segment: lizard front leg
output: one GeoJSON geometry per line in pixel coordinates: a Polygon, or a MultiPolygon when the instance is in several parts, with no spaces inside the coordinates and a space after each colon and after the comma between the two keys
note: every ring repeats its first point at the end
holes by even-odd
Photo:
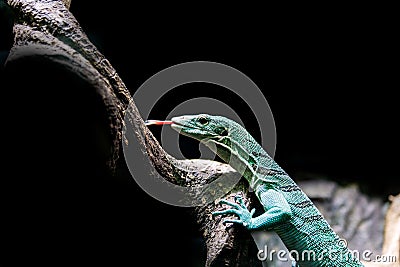
{"type": "Polygon", "coordinates": [[[290,207],[288,203],[281,193],[273,189],[269,189],[260,193],[259,196],[260,201],[263,206],[266,212],[259,216],[254,218],[252,217],[255,211],[255,208],[250,212],[245,205],[242,198],[240,196],[236,196],[235,199],[237,203],[230,202],[224,199],[220,201],[221,204],[225,204],[230,206],[233,208],[222,211],[213,212],[213,216],[229,214],[233,214],[239,217],[237,220],[229,219],[224,220],[224,223],[236,223],[241,224],[250,230],[254,230],[262,228],[266,229],[270,229],[277,225],[279,225],[289,220],[292,215],[290,207]]]}

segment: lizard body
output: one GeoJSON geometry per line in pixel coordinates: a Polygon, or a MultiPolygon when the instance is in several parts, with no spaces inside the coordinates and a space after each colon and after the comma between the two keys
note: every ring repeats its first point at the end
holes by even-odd
{"type": "Polygon", "coordinates": [[[191,115],[172,118],[172,128],[184,135],[197,139],[201,141],[235,169],[242,174],[254,191],[265,211],[262,215],[253,218],[254,210],[249,211],[239,196],[236,204],[222,199],[221,203],[232,207],[226,210],[213,213],[214,215],[236,214],[240,219],[226,219],[225,222],[241,224],[250,230],[262,229],[273,230],[278,234],[289,251],[296,251],[300,256],[296,261],[301,267],[328,266],[338,267],[343,266],[350,267],[363,266],[351,253],[308,197],[289,176],[268,154],[242,126],[235,122],[224,117],[202,114],[200,115],[191,115]]]}

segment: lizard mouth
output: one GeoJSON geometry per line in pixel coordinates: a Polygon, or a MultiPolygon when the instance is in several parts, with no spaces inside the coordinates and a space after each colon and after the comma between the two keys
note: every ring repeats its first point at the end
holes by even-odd
{"type": "Polygon", "coordinates": [[[172,123],[171,126],[172,128],[178,131],[182,131],[180,130],[185,126],[176,123],[172,123]]]}
{"type": "Polygon", "coordinates": [[[197,130],[201,130],[201,128],[196,126],[191,123],[190,122],[190,118],[183,116],[179,117],[175,117],[171,119],[172,122],[171,127],[175,130],[183,134],[187,134],[186,135],[193,131],[197,130]]]}
{"type": "Polygon", "coordinates": [[[172,122],[171,127],[176,130],[179,131],[183,128],[184,128],[185,125],[183,123],[179,122],[179,118],[172,118],[171,120],[172,122]]]}

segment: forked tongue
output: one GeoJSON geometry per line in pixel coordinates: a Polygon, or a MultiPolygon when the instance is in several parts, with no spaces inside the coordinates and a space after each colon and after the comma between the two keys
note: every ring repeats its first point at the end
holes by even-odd
{"type": "Polygon", "coordinates": [[[146,120],[145,123],[145,125],[167,125],[172,124],[172,121],[168,121],[154,120],[146,120]]]}

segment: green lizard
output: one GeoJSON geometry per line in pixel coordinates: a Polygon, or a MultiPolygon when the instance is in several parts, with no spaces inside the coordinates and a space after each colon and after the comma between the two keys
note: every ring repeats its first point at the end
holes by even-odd
{"type": "Polygon", "coordinates": [[[237,204],[222,199],[220,203],[230,206],[227,210],[214,212],[213,216],[231,214],[237,215],[238,219],[226,219],[223,223],[238,223],[250,230],[261,229],[274,230],[280,237],[289,251],[296,251],[301,257],[296,262],[301,266],[344,266],[348,267],[363,266],[341,242],[341,240],[308,197],[287,174],[267,153],[241,125],[225,117],[203,114],[177,117],[164,124],[171,124],[172,128],[184,135],[197,139],[201,141],[235,169],[239,171],[249,183],[265,210],[264,214],[253,218],[254,210],[248,211],[241,197],[235,197],[237,204]]]}

